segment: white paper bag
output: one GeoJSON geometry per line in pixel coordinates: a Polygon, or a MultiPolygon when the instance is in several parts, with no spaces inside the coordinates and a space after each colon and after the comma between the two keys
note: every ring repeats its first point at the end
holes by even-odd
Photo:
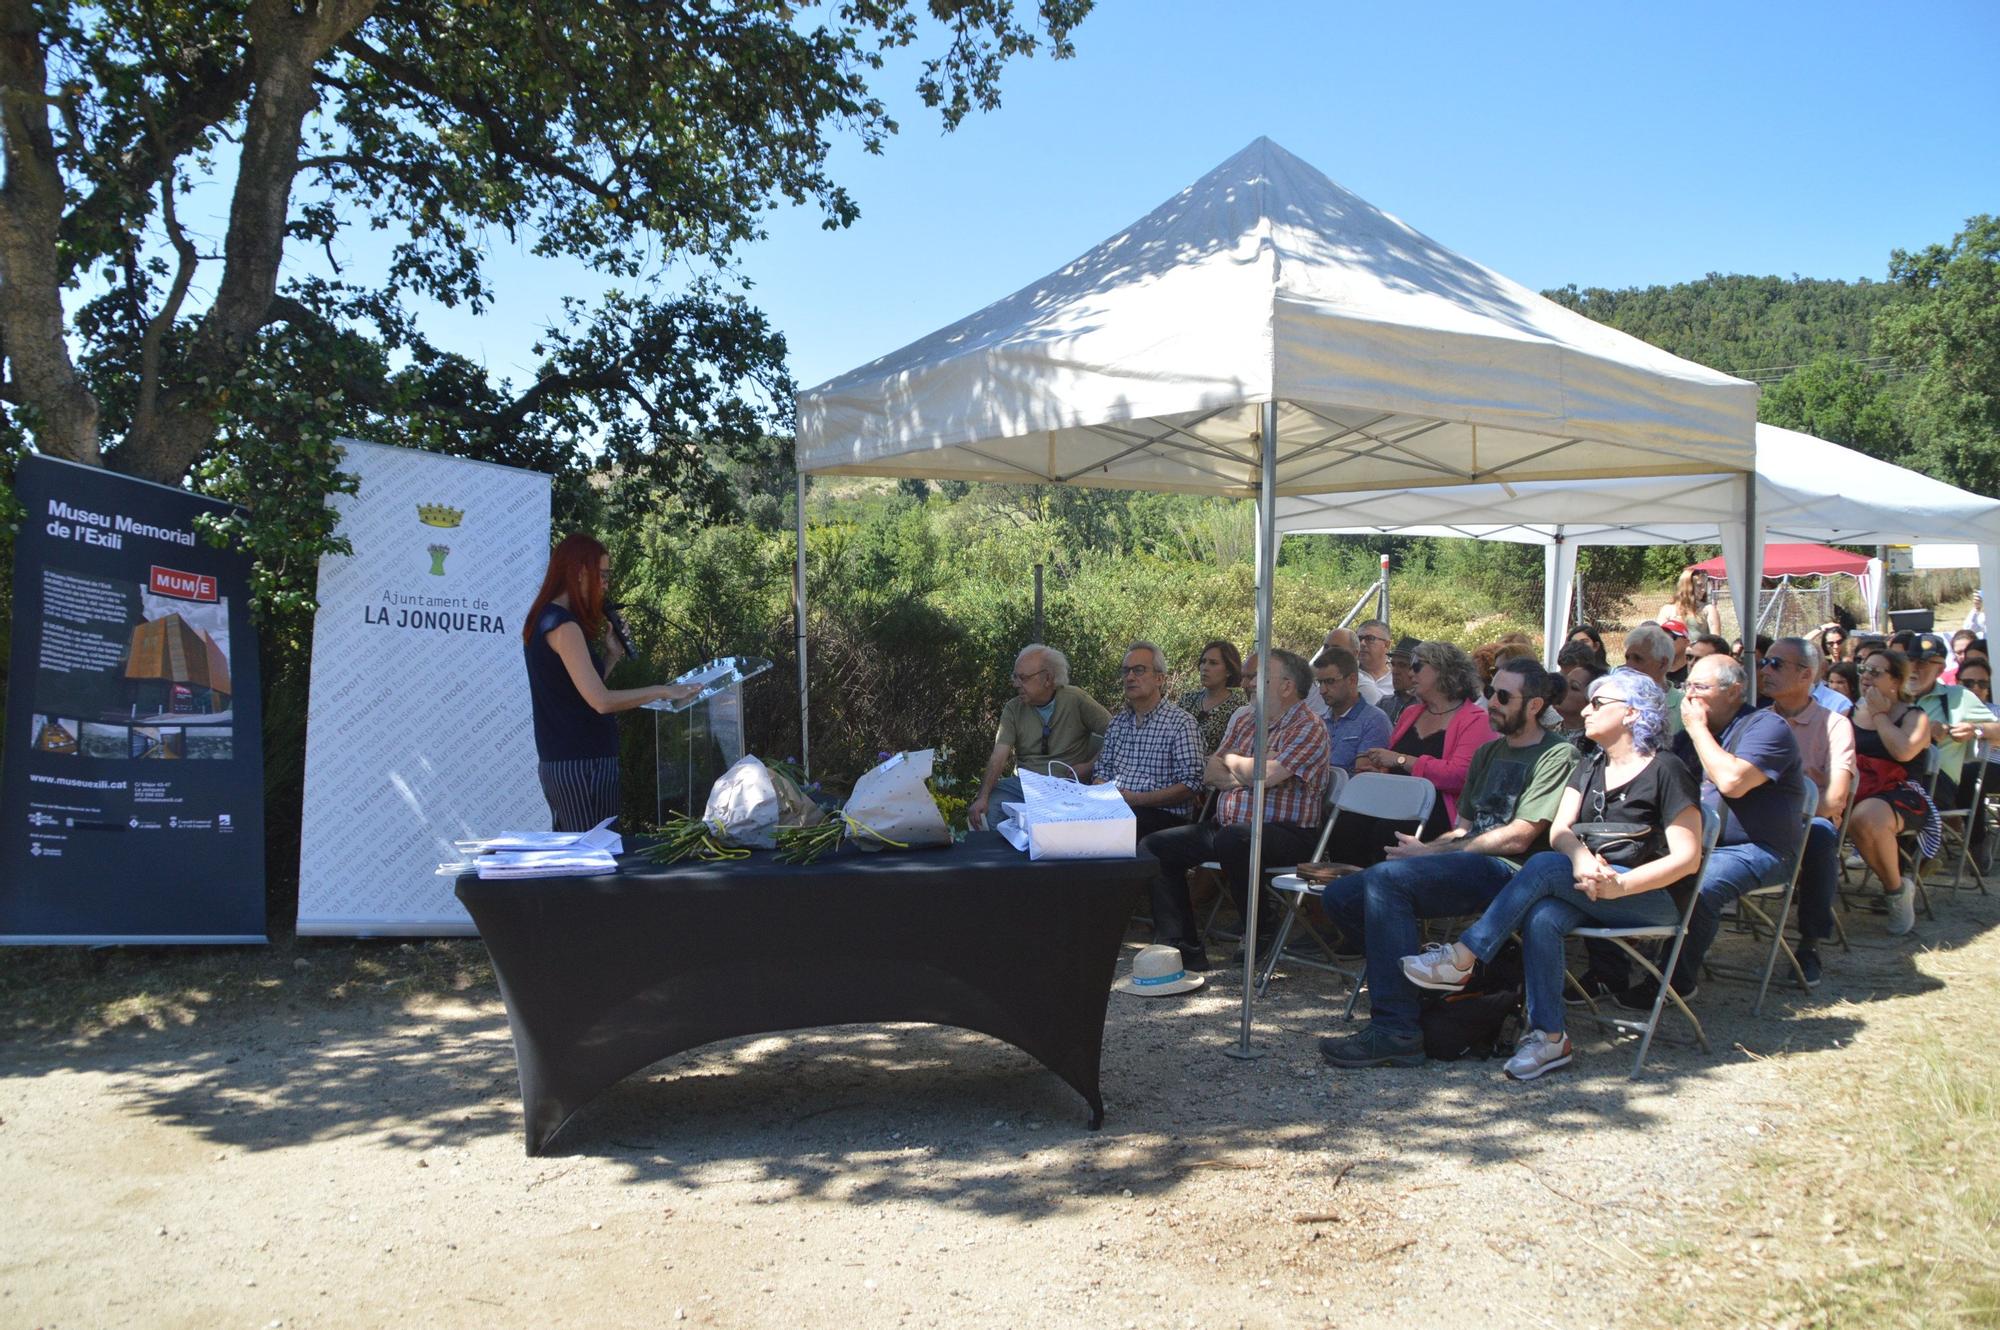
{"type": "Polygon", "coordinates": [[[896,754],[859,778],[843,810],[845,816],[873,833],[849,831],[848,839],[860,850],[886,849],[885,840],[909,847],[951,844],[951,833],[926,783],[934,765],[933,749],[896,754]]]}
{"type": "Polygon", "coordinates": [[[1114,785],[1087,785],[1025,771],[1019,772],[1025,798],[1020,820],[1025,828],[1030,860],[1132,858],[1136,852],[1136,817],[1114,785]]]}
{"type": "Polygon", "coordinates": [[[750,848],[775,848],[775,835],[781,812],[781,800],[771,773],[756,756],[747,754],[727,769],[712,787],[702,818],[725,843],[750,848]]]}

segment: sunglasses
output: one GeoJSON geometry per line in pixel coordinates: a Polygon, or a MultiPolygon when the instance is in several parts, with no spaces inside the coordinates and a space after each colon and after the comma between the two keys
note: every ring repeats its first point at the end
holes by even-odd
{"type": "Polygon", "coordinates": [[[1860,676],[1865,678],[1876,677],[1894,674],[1891,670],[1873,665],[1862,668],[1859,672],[1860,676]]]}
{"type": "Polygon", "coordinates": [[[1755,663],[1762,668],[1774,670],[1784,667],[1791,667],[1804,668],[1803,663],[1784,659],[1771,655],[1762,658],[1755,663]]]}
{"type": "Polygon", "coordinates": [[[1598,695],[1587,699],[1582,709],[1586,711],[1593,710],[1602,706],[1615,703],[1629,706],[1632,705],[1623,698],[1607,695],[1598,695]]]}
{"type": "Polygon", "coordinates": [[[1505,689],[1491,689],[1486,690],[1486,695],[1490,700],[1498,702],[1503,707],[1511,705],[1515,698],[1521,695],[1505,689]]]}

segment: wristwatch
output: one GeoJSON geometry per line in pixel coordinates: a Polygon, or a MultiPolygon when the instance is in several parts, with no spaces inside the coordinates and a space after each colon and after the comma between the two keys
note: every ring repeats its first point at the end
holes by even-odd
{"type": "Polygon", "coordinates": [[[1398,754],[1398,769],[1404,771],[1408,771],[1411,763],[1410,755],[1406,754],[1398,754]]]}

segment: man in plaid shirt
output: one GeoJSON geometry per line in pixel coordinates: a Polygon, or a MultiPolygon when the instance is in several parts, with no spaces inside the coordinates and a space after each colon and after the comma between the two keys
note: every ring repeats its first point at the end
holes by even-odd
{"type": "Polygon", "coordinates": [[[1112,717],[1092,773],[1096,783],[1114,783],[1135,814],[1139,836],[1187,823],[1202,779],[1203,758],[1197,722],[1190,714],[1164,696],[1166,673],[1164,654],[1151,642],[1135,642],[1124,656],[1121,677],[1126,705],[1112,717]]]}
{"type": "MultiPolygon", "coordinates": [[[[1184,965],[1191,970],[1213,969],[1200,938],[1186,884],[1186,871],[1212,859],[1219,863],[1242,916],[1247,920],[1255,732],[1255,716],[1246,706],[1232,720],[1215,754],[1206,763],[1202,781],[1218,793],[1215,818],[1147,835],[1142,847],[1159,859],[1161,871],[1151,887],[1151,904],[1156,942],[1180,948],[1184,965]]],[[[1329,778],[1330,748],[1325,727],[1304,702],[1314,686],[1306,660],[1289,651],[1274,650],[1265,666],[1256,704],[1263,704],[1268,727],[1263,863],[1288,866],[1308,859],[1313,850],[1329,778]]],[[[1275,932],[1275,914],[1264,910],[1258,949],[1268,946],[1275,932]]]]}

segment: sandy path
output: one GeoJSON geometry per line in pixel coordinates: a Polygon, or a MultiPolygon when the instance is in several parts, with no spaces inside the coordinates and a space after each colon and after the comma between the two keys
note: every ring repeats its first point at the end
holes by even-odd
{"type": "Polygon", "coordinates": [[[1243,1065],[1222,1056],[1235,1031],[1233,978],[1177,1001],[1113,997],[1105,1057],[1106,1129],[1087,1133],[1081,1099],[1019,1052],[975,1035],[930,1027],[849,1027],[727,1043],[658,1064],[586,1109],[541,1160],[522,1155],[512,1045],[494,992],[400,998],[392,988],[344,1001],[278,994],[159,1032],[132,1025],[83,1041],[0,1045],[0,1179],[16,1219],[0,1257],[0,1325],[194,1326],[515,1325],[1021,1325],[1444,1325],[1459,1299],[1486,1325],[1656,1324],[1673,1301],[1674,1259],[1794,1107],[1783,1080],[1796,1059],[1851,1058],[1924,1016],[1923,946],[1961,946],[2000,916],[2000,902],[1963,899],[1902,944],[1856,914],[1854,955],[1829,955],[1829,983],[1810,998],[1779,997],[1780,1018],[1751,1021],[1747,985],[1710,981],[1701,996],[1717,1055],[1661,1048],[1641,1081],[1628,1081],[1629,1046],[1583,1040],[1575,1067],[1528,1087],[1506,1083],[1496,1062],[1342,1074],[1321,1065],[1313,1039],[1336,1026],[1343,989],[1317,974],[1282,979],[1261,1007],[1263,1059],[1243,1065]]]}

